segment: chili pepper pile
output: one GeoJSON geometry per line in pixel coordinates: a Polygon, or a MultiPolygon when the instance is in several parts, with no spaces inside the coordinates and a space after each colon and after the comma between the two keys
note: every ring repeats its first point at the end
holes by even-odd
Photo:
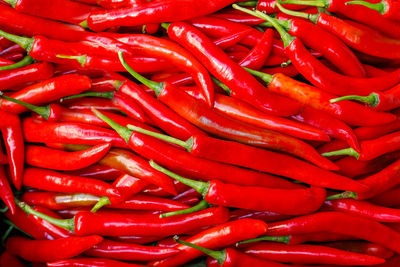
{"type": "Polygon", "coordinates": [[[396,0],[281,0],[237,1],[225,0],[0,0],[0,207],[1,235],[0,266],[358,266],[400,266],[400,2],[396,0]]]}

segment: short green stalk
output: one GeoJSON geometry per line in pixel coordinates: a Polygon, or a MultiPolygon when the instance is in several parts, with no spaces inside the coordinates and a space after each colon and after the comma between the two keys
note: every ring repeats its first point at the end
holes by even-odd
{"type": "Polygon", "coordinates": [[[20,68],[31,64],[37,62],[33,58],[28,55],[26,55],[22,60],[16,63],[0,67],[0,71],[4,70],[8,70],[20,68]]]}
{"type": "Polygon", "coordinates": [[[193,213],[198,211],[206,209],[212,206],[213,205],[209,204],[206,200],[201,200],[198,204],[190,208],[181,210],[164,213],[160,214],[160,218],[163,218],[178,215],[193,213]]]}
{"type": "Polygon", "coordinates": [[[16,103],[21,105],[38,114],[46,120],[48,120],[48,119],[50,115],[50,105],[44,106],[43,107],[30,104],[26,102],[21,101],[17,99],[12,98],[4,95],[0,92],[0,98],[16,103]]]}
{"type": "Polygon", "coordinates": [[[266,241],[279,242],[287,244],[289,244],[290,240],[290,236],[262,236],[262,237],[241,241],[236,243],[236,246],[238,246],[242,244],[253,243],[253,242],[266,241]]]}
{"type": "Polygon", "coordinates": [[[335,151],[327,152],[320,154],[325,157],[336,156],[352,156],[356,158],[357,159],[359,159],[360,155],[359,153],[352,148],[348,148],[339,150],[335,151]]]}
{"type": "Polygon", "coordinates": [[[382,15],[383,15],[387,12],[388,8],[386,1],[382,1],[378,3],[372,3],[365,1],[350,1],[345,3],[347,5],[361,5],[378,12],[382,15]]]}
{"type": "Polygon", "coordinates": [[[369,105],[367,106],[375,107],[380,103],[379,95],[375,93],[371,93],[370,95],[366,96],[351,95],[339,97],[338,98],[330,99],[330,103],[334,103],[345,100],[354,100],[366,103],[369,105]]]}

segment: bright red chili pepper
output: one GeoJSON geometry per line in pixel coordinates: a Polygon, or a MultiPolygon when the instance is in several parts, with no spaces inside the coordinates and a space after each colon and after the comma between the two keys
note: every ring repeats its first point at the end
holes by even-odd
{"type": "Polygon", "coordinates": [[[16,209],[13,193],[8,180],[3,166],[0,166],[0,197],[4,202],[10,210],[12,214],[14,214],[16,209]]]}
{"type": "Polygon", "coordinates": [[[366,1],[349,1],[344,4],[349,5],[362,5],[368,8],[376,11],[380,14],[389,19],[398,20],[396,21],[400,20],[400,5],[397,1],[389,0],[382,0],[381,2],[375,3],[370,3],[366,1]]]}
{"type": "Polygon", "coordinates": [[[54,72],[54,69],[52,64],[46,62],[42,63],[36,63],[23,67],[19,68],[0,72],[0,85],[3,90],[11,90],[15,87],[21,84],[39,81],[48,79],[52,77],[54,72]]]}
{"type": "MultiPolygon", "coordinates": [[[[275,0],[259,0],[257,4],[257,10],[259,10],[267,13],[268,14],[279,12],[279,8],[277,8],[276,3],[277,1],[275,0]]],[[[295,4],[296,5],[290,4],[285,4],[285,1],[279,1],[285,8],[292,10],[301,10],[306,8],[309,7],[305,5],[301,5],[295,4]]]]}
{"type": "Polygon", "coordinates": [[[237,209],[230,212],[231,220],[245,219],[243,218],[255,219],[263,221],[268,223],[269,222],[279,221],[287,219],[291,218],[289,217],[291,216],[279,214],[274,212],[266,211],[258,211],[241,209],[237,209]]]}
{"type": "Polygon", "coordinates": [[[11,180],[14,185],[18,190],[21,189],[22,179],[23,174],[24,170],[24,142],[23,131],[21,128],[21,123],[20,118],[16,115],[6,112],[0,110],[0,128],[7,152],[7,154],[11,176],[11,180]]]}
{"type": "Polygon", "coordinates": [[[335,248],[362,254],[365,254],[385,259],[387,259],[391,258],[394,254],[394,252],[380,245],[372,243],[369,243],[361,241],[337,241],[335,242],[325,243],[324,245],[335,248]]]}
{"type": "Polygon", "coordinates": [[[272,76],[267,74],[255,71],[248,70],[254,75],[264,80],[268,85],[269,90],[295,99],[300,102],[322,111],[326,112],[335,117],[338,118],[351,125],[364,126],[380,125],[392,122],[396,119],[396,116],[392,114],[373,111],[366,107],[350,101],[346,101],[335,103],[330,103],[329,100],[336,97],[317,88],[293,79],[282,74],[278,73],[272,76]]]}
{"type": "Polygon", "coordinates": [[[69,237],[52,240],[31,240],[27,238],[15,236],[8,239],[6,244],[7,250],[25,260],[33,262],[45,262],[71,258],[77,256],[102,241],[103,237],[96,235],[90,235],[92,236],[78,237],[69,237]]]}
{"type": "Polygon", "coordinates": [[[56,267],[62,267],[66,266],[70,267],[74,266],[79,267],[91,267],[95,266],[110,267],[145,267],[145,265],[136,264],[113,260],[105,258],[88,258],[78,257],[80,258],[75,258],[50,262],[46,262],[47,266],[56,267]]]}
{"type": "Polygon", "coordinates": [[[316,187],[296,189],[287,189],[250,186],[242,186],[224,183],[217,180],[211,180],[207,183],[193,180],[182,177],[167,170],[151,161],[150,163],[152,167],[193,188],[202,195],[207,202],[213,205],[217,205],[254,210],[264,210],[276,212],[281,214],[294,215],[304,214],[313,212],[319,209],[326,197],[326,190],[316,187]]]}
{"type": "Polygon", "coordinates": [[[196,17],[203,16],[214,12],[234,2],[233,0],[220,0],[211,2],[206,1],[180,0],[178,1],[159,1],[149,2],[139,6],[116,9],[111,11],[102,11],[92,12],[88,17],[87,22],[90,29],[96,31],[102,31],[105,29],[115,26],[132,26],[153,23],[159,23],[169,21],[178,21],[190,19],[196,17]]]}
{"type": "Polygon", "coordinates": [[[400,206],[400,198],[398,198],[399,193],[400,191],[400,187],[397,186],[397,187],[392,188],[385,191],[377,195],[370,199],[371,202],[375,204],[384,206],[389,207],[394,207],[396,208],[400,206]]]}
{"type": "MultiPolygon", "coordinates": [[[[240,219],[215,226],[209,229],[203,231],[187,239],[188,242],[211,249],[214,249],[222,247],[226,247],[234,244],[239,241],[247,239],[254,238],[267,232],[267,224],[259,220],[249,219],[240,219]]],[[[202,255],[200,251],[187,246],[178,244],[175,248],[179,248],[182,252],[175,256],[162,260],[150,262],[150,266],[179,266],[185,264],[185,263],[202,255]]]]}
{"type": "Polygon", "coordinates": [[[97,164],[95,164],[85,168],[79,170],[66,172],[68,173],[68,174],[85,177],[94,178],[106,181],[113,181],[117,179],[119,177],[125,173],[117,169],[103,165],[97,164]]]}
{"type": "Polygon", "coordinates": [[[0,70],[4,69],[2,68],[1,67],[9,65],[16,63],[15,62],[2,57],[0,57],[0,70]]]}
{"type": "Polygon", "coordinates": [[[117,204],[113,204],[107,207],[118,209],[141,210],[147,210],[168,211],[174,211],[189,208],[190,206],[183,204],[173,200],[153,196],[149,196],[141,194],[138,194],[131,197],[123,202],[117,204]]]}
{"type": "Polygon", "coordinates": [[[120,196],[118,190],[113,187],[105,182],[94,179],[81,177],[77,176],[68,175],[44,169],[35,168],[31,167],[24,170],[23,185],[44,190],[56,192],[73,193],[77,192],[86,193],[92,194],[100,196],[112,196],[116,197],[120,196]]]}
{"type": "Polygon", "coordinates": [[[101,98],[97,98],[91,97],[93,98],[84,98],[75,100],[68,103],[64,103],[66,104],[64,105],[70,109],[77,110],[88,110],[92,108],[92,107],[101,110],[109,111],[110,112],[114,112],[118,111],[113,105],[111,100],[109,99],[101,98]]]}
{"type": "MultiPolygon", "coordinates": [[[[34,59],[33,59],[28,55],[27,55],[19,61],[15,63],[9,64],[5,66],[0,67],[0,69],[1,71],[14,69],[19,68],[21,68],[25,66],[30,65],[36,62],[34,59]]],[[[7,60],[9,59],[4,59],[7,60]]]]}
{"type": "Polygon", "coordinates": [[[309,265],[316,264],[348,265],[355,266],[362,266],[382,264],[386,260],[373,256],[345,251],[320,245],[292,245],[268,242],[263,242],[245,249],[244,252],[249,255],[259,258],[281,262],[301,264],[309,265]]]}
{"type": "Polygon", "coordinates": [[[99,8],[81,3],[65,0],[60,1],[42,0],[38,1],[34,0],[5,0],[14,7],[16,11],[27,14],[59,21],[67,22],[73,24],[78,24],[87,19],[88,15],[93,11],[99,10],[99,8]]]}
{"type": "Polygon", "coordinates": [[[215,40],[214,39],[214,44],[215,44],[223,49],[227,49],[227,48],[237,44],[239,42],[244,38],[252,31],[251,29],[247,29],[236,33],[229,34],[225,36],[219,38],[215,40]]]}
{"type": "Polygon", "coordinates": [[[300,109],[301,105],[284,97],[272,94],[265,89],[260,83],[234,62],[204,34],[193,26],[181,22],[177,22],[168,26],[168,34],[170,38],[183,46],[196,56],[203,65],[207,67],[210,72],[218,79],[231,89],[231,95],[237,97],[263,111],[275,115],[286,116],[294,114],[300,109]],[[224,69],[223,73],[220,69],[224,69]]]}
{"type": "Polygon", "coordinates": [[[118,134],[111,130],[96,126],[86,124],[69,122],[62,122],[56,123],[37,120],[30,118],[26,118],[23,122],[23,131],[25,140],[29,142],[44,142],[55,143],[78,144],[91,145],[104,144],[104,142],[111,143],[112,146],[126,148],[127,146],[123,139],[118,134]]]}
{"type": "Polygon", "coordinates": [[[266,74],[274,75],[278,73],[281,73],[285,75],[290,77],[294,77],[298,75],[299,73],[296,68],[292,65],[288,65],[290,66],[283,67],[279,66],[275,67],[269,67],[261,69],[261,72],[268,73],[266,74]]]}
{"type": "Polygon", "coordinates": [[[25,151],[26,163],[32,166],[50,169],[55,170],[77,170],[82,168],[87,167],[97,162],[107,154],[111,147],[107,142],[106,144],[100,144],[92,147],[86,150],[74,152],[67,152],[40,146],[28,145],[25,151]]]}
{"type": "Polygon", "coordinates": [[[3,266],[23,267],[26,265],[21,261],[20,261],[16,255],[14,255],[8,251],[6,250],[4,251],[3,251],[0,257],[0,265],[3,266]]]}
{"type": "MultiPolygon", "coordinates": [[[[31,214],[27,216],[32,220],[33,224],[36,224],[39,228],[43,228],[44,231],[50,235],[55,239],[68,237],[72,235],[73,234],[69,231],[54,225],[46,221],[31,214]]],[[[34,208],[35,211],[42,213],[55,218],[61,219],[61,217],[52,211],[46,208],[42,207],[39,206],[34,208]]]]}

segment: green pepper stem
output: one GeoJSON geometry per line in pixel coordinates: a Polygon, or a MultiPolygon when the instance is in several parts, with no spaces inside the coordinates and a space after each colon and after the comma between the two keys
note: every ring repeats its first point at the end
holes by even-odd
{"type": "Polygon", "coordinates": [[[256,7],[258,3],[258,1],[247,1],[243,2],[240,2],[236,3],[240,6],[247,7],[256,7]]]}
{"type": "Polygon", "coordinates": [[[34,215],[42,219],[47,221],[52,224],[73,232],[75,227],[74,218],[68,219],[57,219],[49,216],[40,212],[36,211],[30,207],[30,206],[25,203],[20,201],[17,199],[15,199],[15,203],[23,210],[29,215],[30,214],[34,215]]]}
{"type": "Polygon", "coordinates": [[[34,42],[34,38],[29,38],[16,35],[5,32],[1,30],[0,31],[0,36],[2,36],[7,39],[19,45],[25,50],[29,53],[32,48],[34,42]]]}
{"type": "Polygon", "coordinates": [[[152,160],[149,161],[151,167],[163,173],[180,182],[194,189],[199,193],[204,196],[207,194],[209,187],[209,183],[205,182],[198,181],[186,178],[185,178],[166,169],[156,163],[152,160]]]}
{"type": "Polygon", "coordinates": [[[169,30],[168,29],[171,23],[161,23],[161,28],[162,26],[165,30],[169,30]]]}
{"type": "MultiPolygon", "coordinates": [[[[316,23],[319,16],[319,14],[310,14],[302,12],[295,11],[284,8],[280,3],[282,3],[282,1],[277,0],[276,5],[279,9],[282,12],[289,15],[303,18],[307,19],[313,22],[314,23],[316,23]]],[[[303,2],[307,2],[309,1],[305,1],[303,2]]],[[[286,3],[287,1],[283,2],[286,3]]]]}
{"type": "Polygon", "coordinates": [[[380,103],[379,95],[375,93],[371,93],[370,95],[366,96],[351,95],[339,97],[338,98],[330,99],[330,103],[334,103],[345,100],[354,100],[366,103],[369,105],[367,106],[375,107],[380,103]]]}
{"type": "Polygon", "coordinates": [[[289,244],[290,240],[290,236],[263,236],[261,237],[252,239],[241,241],[236,243],[236,246],[243,244],[251,243],[261,241],[268,241],[279,242],[287,244],[289,244]]]}
{"type": "Polygon", "coordinates": [[[211,78],[214,83],[222,89],[229,95],[231,95],[231,91],[232,93],[231,89],[222,82],[213,76],[211,74],[211,78]]]}
{"type": "Polygon", "coordinates": [[[348,1],[350,2],[346,2],[345,5],[361,5],[378,12],[382,15],[383,15],[387,12],[388,6],[385,0],[378,3],[370,3],[366,1],[348,1]]]}
{"type": "Polygon", "coordinates": [[[328,8],[329,6],[329,0],[312,0],[308,1],[296,0],[285,0],[283,1],[276,1],[279,2],[281,4],[287,4],[302,5],[319,7],[328,8]]]}
{"type": "Polygon", "coordinates": [[[2,0],[5,2],[9,4],[14,8],[15,8],[17,1],[18,0],[2,0]]]}
{"type": "Polygon", "coordinates": [[[111,119],[106,116],[94,108],[91,108],[92,112],[99,118],[105,122],[115,130],[126,142],[127,143],[129,143],[130,136],[132,135],[132,131],[125,127],[115,122],[111,119]]]}
{"type": "Polygon", "coordinates": [[[38,114],[46,120],[48,120],[48,119],[50,115],[50,105],[45,106],[41,107],[42,106],[37,106],[30,104],[26,102],[21,101],[17,99],[12,98],[4,95],[0,93],[0,98],[19,104],[25,107],[38,114]]]}
{"type": "Polygon", "coordinates": [[[193,144],[193,139],[191,136],[187,141],[183,141],[179,139],[166,135],[147,130],[133,125],[127,124],[127,128],[133,131],[148,135],[165,141],[171,143],[178,145],[184,148],[190,152],[193,144]]]}
{"type": "Polygon", "coordinates": [[[152,81],[146,78],[133,70],[127,63],[124,59],[123,56],[123,52],[119,50],[118,54],[120,61],[124,67],[132,76],[145,85],[151,89],[155,92],[157,96],[160,94],[164,87],[164,83],[160,83],[152,81]]]}
{"type": "Polygon", "coordinates": [[[33,59],[33,58],[28,55],[22,59],[22,60],[18,62],[13,64],[7,65],[0,67],[0,71],[5,70],[7,70],[19,68],[29,65],[37,61],[33,59]]]}
{"type": "Polygon", "coordinates": [[[102,196],[104,197],[101,197],[99,201],[95,204],[91,210],[91,212],[96,212],[101,208],[106,205],[110,205],[111,203],[108,197],[102,196]]]}
{"type": "Polygon", "coordinates": [[[223,265],[226,259],[226,253],[225,249],[221,251],[216,251],[205,248],[189,242],[182,240],[179,239],[178,236],[174,236],[174,239],[177,243],[191,247],[196,249],[217,260],[219,265],[223,265]]]}
{"type": "Polygon", "coordinates": [[[325,157],[336,156],[341,156],[345,155],[348,156],[352,156],[356,158],[357,159],[359,159],[360,155],[358,152],[357,152],[352,148],[348,148],[339,150],[335,151],[327,152],[320,154],[325,157]]]}
{"type": "Polygon", "coordinates": [[[269,84],[272,80],[273,76],[269,74],[254,70],[250,69],[246,67],[244,67],[244,69],[254,76],[259,78],[267,84],[269,84]]]}
{"type": "Polygon", "coordinates": [[[201,200],[198,204],[190,208],[185,209],[181,210],[174,211],[160,214],[160,218],[163,218],[178,215],[187,214],[195,212],[209,208],[212,205],[205,200],[201,200]]]}
{"type": "Polygon", "coordinates": [[[98,97],[110,99],[113,99],[114,95],[114,92],[85,92],[87,93],[78,94],[70,96],[65,97],[60,99],[60,102],[62,102],[66,100],[79,98],[91,96],[89,97],[98,97]]]}
{"type": "Polygon", "coordinates": [[[79,26],[80,26],[85,29],[89,29],[89,28],[87,20],[82,21],[80,24],[79,22],[79,26]]]}
{"type": "Polygon", "coordinates": [[[67,59],[71,59],[76,60],[82,67],[86,67],[85,66],[87,55],[81,55],[77,56],[69,55],[56,55],[57,58],[67,59]]]}
{"type": "Polygon", "coordinates": [[[16,229],[30,238],[33,239],[33,237],[29,234],[24,231],[18,227],[9,220],[8,219],[4,219],[3,222],[11,226],[13,226],[14,229],[16,229]]]}
{"type": "Polygon", "coordinates": [[[332,195],[326,197],[326,200],[345,199],[351,198],[353,199],[357,199],[357,193],[355,192],[350,191],[346,191],[338,194],[332,195]]]}

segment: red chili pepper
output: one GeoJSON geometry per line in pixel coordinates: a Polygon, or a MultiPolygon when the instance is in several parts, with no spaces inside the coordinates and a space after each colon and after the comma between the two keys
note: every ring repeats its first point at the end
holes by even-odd
{"type": "Polygon", "coordinates": [[[266,211],[257,211],[241,209],[237,209],[235,210],[230,212],[231,220],[245,219],[243,218],[255,219],[260,220],[266,222],[271,222],[284,220],[290,218],[290,216],[286,215],[279,214],[274,212],[266,211]]]}
{"type": "Polygon", "coordinates": [[[268,242],[263,242],[245,249],[244,253],[255,257],[274,261],[309,265],[316,264],[348,265],[355,266],[361,266],[382,264],[386,260],[373,256],[345,251],[320,245],[292,245],[268,242]]]}
{"type": "MultiPolygon", "coordinates": [[[[354,130],[355,133],[358,139],[362,140],[366,140],[375,139],[387,134],[400,130],[400,119],[399,116],[396,120],[391,123],[386,124],[377,126],[364,127],[360,127],[354,130]]],[[[391,112],[394,114],[398,116],[399,114],[398,112],[391,112]]]]}
{"type": "MultiPolygon", "coordinates": [[[[257,10],[259,10],[268,14],[279,12],[279,10],[276,6],[276,0],[259,0],[257,4],[257,10]]],[[[296,5],[290,4],[285,4],[285,1],[278,1],[286,8],[292,10],[301,10],[306,8],[309,7],[305,5],[301,5],[295,4],[296,5]]]]}
{"type": "Polygon", "coordinates": [[[400,200],[398,197],[400,191],[400,187],[396,187],[389,189],[380,194],[377,195],[370,199],[371,202],[378,205],[393,207],[399,207],[400,205],[400,200]]]}
{"type": "Polygon", "coordinates": [[[15,187],[19,190],[21,189],[22,179],[23,174],[24,170],[24,142],[23,131],[21,128],[21,123],[20,118],[16,115],[2,111],[0,111],[0,126],[3,138],[7,152],[7,154],[11,176],[11,180],[15,187]]]}
{"type": "Polygon", "coordinates": [[[85,254],[94,257],[99,257],[130,261],[141,261],[160,260],[178,254],[180,250],[173,248],[165,248],[153,246],[145,246],[136,244],[119,242],[105,239],[100,243],[85,252],[85,254]]]}
{"type": "Polygon", "coordinates": [[[215,40],[214,39],[214,44],[215,44],[220,47],[220,48],[225,49],[234,45],[235,45],[248,35],[247,34],[251,32],[253,30],[249,29],[247,29],[240,32],[229,34],[225,36],[219,38],[215,40]]]}
{"type": "Polygon", "coordinates": [[[345,101],[337,103],[330,103],[329,100],[336,97],[317,88],[293,79],[284,75],[279,73],[272,76],[260,72],[249,70],[252,74],[262,79],[269,84],[268,87],[269,90],[292,98],[306,105],[308,105],[316,109],[326,112],[335,117],[342,120],[350,125],[365,126],[379,125],[392,122],[395,120],[396,116],[392,114],[373,111],[366,107],[350,101],[345,101]]]}
{"type": "Polygon", "coordinates": [[[290,77],[294,77],[298,75],[299,73],[296,68],[292,65],[288,65],[290,66],[282,67],[281,66],[275,67],[269,67],[261,69],[261,72],[268,73],[266,74],[274,75],[278,73],[281,73],[285,75],[290,77]]]}
{"type": "Polygon", "coordinates": [[[78,110],[88,110],[92,108],[92,107],[97,109],[102,110],[113,112],[117,111],[112,102],[110,99],[98,98],[82,98],[84,99],[79,99],[65,104],[69,109],[78,110]]]}
{"type": "Polygon", "coordinates": [[[158,197],[139,194],[134,196],[121,203],[109,205],[110,208],[122,209],[137,210],[148,210],[167,211],[165,212],[180,210],[189,208],[190,206],[186,205],[176,201],[158,197]]]}
{"type": "Polygon", "coordinates": [[[105,143],[107,144],[100,144],[86,150],[74,152],[67,152],[40,146],[28,145],[25,151],[27,165],[28,164],[32,166],[50,169],[55,170],[77,170],[82,168],[87,167],[97,162],[105,156],[111,148],[111,144],[105,143]]]}
{"type": "Polygon", "coordinates": [[[9,238],[6,244],[7,250],[25,260],[33,262],[45,262],[71,258],[77,256],[97,244],[103,240],[102,236],[92,235],[91,236],[81,237],[69,237],[52,240],[31,240],[27,238],[14,236],[9,238]]]}
{"type": "Polygon", "coordinates": [[[6,2],[10,4],[14,7],[16,11],[27,14],[59,21],[67,22],[73,24],[78,24],[87,19],[88,15],[93,11],[99,10],[99,8],[81,3],[66,0],[54,2],[56,1],[43,0],[39,1],[19,0],[6,0],[6,2]]]}
{"type": "Polygon", "coordinates": [[[4,69],[2,68],[1,67],[9,65],[16,63],[15,62],[5,58],[1,57],[0,58],[0,70],[4,69]]]}
{"type": "Polygon", "coordinates": [[[57,143],[78,144],[91,145],[104,144],[104,142],[111,143],[110,145],[125,148],[127,146],[124,140],[117,135],[114,131],[100,127],[86,124],[69,122],[61,122],[57,123],[41,121],[30,118],[26,118],[23,122],[23,131],[26,142],[44,142],[57,143]]]}
{"type": "MultiPolygon", "coordinates": [[[[30,214],[28,216],[32,221],[35,224],[40,228],[43,228],[44,231],[50,235],[55,239],[63,238],[71,236],[72,233],[62,228],[56,226],[42,219],[30,214]]],[[[61,219],[61,217],[55,213],[50,210],[43,207],[35,207],[34,210],[38,212],[42,213],[55,218],[61,219]]]]}
{"type": "Polygon", "coordinates": [[[92,267],[96,266],[109,267],[143,267],[146,265],[143,265],[128,263],[120,261],[113,260],[105,258],[86,258],[78,257],[80,258],[75,258],[50,262],[46,262],[47,266],[56,267],[61,267],[66,266],[70,267],[74,266],[79,267],[92,267]]]}
{"type": "Polygon", "coordinates": [[[183,46],[196,56],[203,65],[207,67],[212,74],[231,89],[231,95],[237,97],[263,111],[274,115],[287,116],[295,113],[300,109],[301,105],[289,99],[276,95],[270,93],[254,78],[233,61],[205,35],[201,31],[190,25],[185,23],[177,22],[168,26],[168,34],[170,38],[183,46]],[[219,71],[224,68],[223,72],[219,71]]]}
{"type": "Polygon", "coordinates": [[[382,0],[381,2],[375,3],[371,3],[364,1],[351,1],[344,3],[347,5],[361,5],[378,12],[386,18],[396,20],[400,20],[400,5],[397,1],[389,0],[382,0]]]}
{"type": "Polygon", "coordinates": [[[87,22],[90,29],[96,31],[101,31],[114,26],[132,26],[153,23],[159,23],[169,21],[178,21],[185,20],[209,14],[214,12],[230,4],[235,1],[229,0],[220,0],[210,3],[209,1],[205,1],[179,0],[181,1],[166,2],[158,1],[146,3],[137,7],[132,7],[122,8],[111,11],[102,11],[92,12],[88,17],[87,22]]]}
{"type": "Polygon", "coordinates": [[[326,191],[321,188],[314,187],[303,189],[290,189],[272,188],[252,186],[239,186],[239,185],[223,183],[217,180],[211,180],[207,183],[193,180],[182,177],[167,170],[150,160],[150,165],[154,168],[191,187],[201,194],[207,202],[213,205],[219,205],[254,210],[264,210],[276,212],[281,214],[296,215],[309,213],[318,210],[322,204],[326,196],[326,191]]]}
{"type": "MultiPolygon", "coordinates": [[[[125,67],[135,77],[154,90],[162,102],[166,103],[179,114],[192,123],[214,135],[228,139],[261,147],[284,151],[306,159],[324,168],[331,169],[335,169],[332,163],[321,159],[320,155],[310,146],[296,139],[274,132],[258,128],[250,125],[246,125],[226,117],[215,112],[203,103],[198,101],[194,98],[170,84],[160,84],[146,79],[132,70],[127,64],[123,63],[125,67]]],[[[123,61],[122,54],[120,54],[122,63],[123,61]]]]}
{"type": "MultiPolygon", "coordinates": [[[[234,244],[239,241],[247,239],[254,238],[267,232],[267,224],[259,220],[249,219],[242,219],[240,220],[232,221],[212,227],[212,228],[205,230],[187,239],[188,242],[211,249],[214,249],[222,247],[226,247],[234,244]]],[[[202,255],[200,251],[184,245],[179,244],[175,248],[179,249],[183,252],[177,255],[160,261],[150,262],[150,265],[155,266],[179,266],[185,264],[185,263],[202,255]]]]}
{"type": "Polygon", "coordinates": [[[349,214],[338,212],[320,212],[306,215],[280,222],[270,223],[268,229],[268,234],[274,236],[278,235],[279,236],[291,234],[300,234],[305,233],[327,231],[335,233],[350,235],[354,237],[382,245],[397,252],[400,250],[399,244],[400,240],[400,234],[386,226],[375,221],[349,214]],[[374,234],[379,232],[379,235],[374,234]]]}
{"type": "Polygon", "coordinates": [[[391,258],[394,254],[394,252],[382,246],[377,244],[360,241],[338,241],[334,242],[326,243],[324,245],[335,248],[362,254],[365,254],[386,259],[387,259],[391,258]]]}
{"type": "Polygon", "coordinates": [[[3,90],[11,90],[15,87],[21,84],[39,81],[48,79],[52,77],[54,72],[54,67],[49,63],[45,62],[43,63],[37,63],[33,64],[23,67],[19,68],[0,72],[0,85],[3,90]]]}
{"type": "Polygon", "coordinates": [[[376,110],[381,111],[388,111],[400,107],[400,85],[396,86],[383,92],[374,92],[366,96],[349,95],[329,100],[333,103],[344,100],[355,100],[360,101],[367,104],[368,106],[372,107],[376,110]]]}
{"type": "Polygon", "coordinates": [[[26,265],[18,259],[19,258],[8,251],[6,250],[4,251],[3,251],[0,257],[0,265],[3,266],[24,267],[26,265]]]}
{"type": "Polygon", "coordinates": [[[23,185],[44,190],[56,192],[74,193],[76,192],[87,193],[96,195],[101,196],[112,196],[116,197],[120,196],[118,190],[113,187],[105,182],[93,179],[76,176],[68,175],[44,169],[34,168],[26,168],[24,172],[23,185]]]}
{"type": "Polygon", "coordinates": [[[13,193],[8,180],[5,172],[3,166],[0,166],[0,197],[4,202],[10,210],[11,213],[14,214],[16,209],[13,193]]]}
{"type": "MultiPolygon", "coordinates": [[[[89,78],[85,76],[77,75],[64,75],[58,77],[43,81],[27,87],[20,91],[16,92],[9,97],[11,97],[21,101],[27,102],[31,104],[42,104],[50,102],[72,94],[78,94],[90,88],[91,82],[89,78]]],[[[1,108],[2,110],[14,113],[21,113],[27,110],[27,109],[20,105],[10,101],[6,100],[1,100],[1,108]]]]}
{"type": "Polygon", "coordinates": [[[67,172],[68,174],[85,177],[94,178],[106,181],[113,181],[117,179],[119,177],[124,174],[123,172],[117,169],[110,167],[98,164],[94,164],[86,168],[74,171],[67,172]]]}

